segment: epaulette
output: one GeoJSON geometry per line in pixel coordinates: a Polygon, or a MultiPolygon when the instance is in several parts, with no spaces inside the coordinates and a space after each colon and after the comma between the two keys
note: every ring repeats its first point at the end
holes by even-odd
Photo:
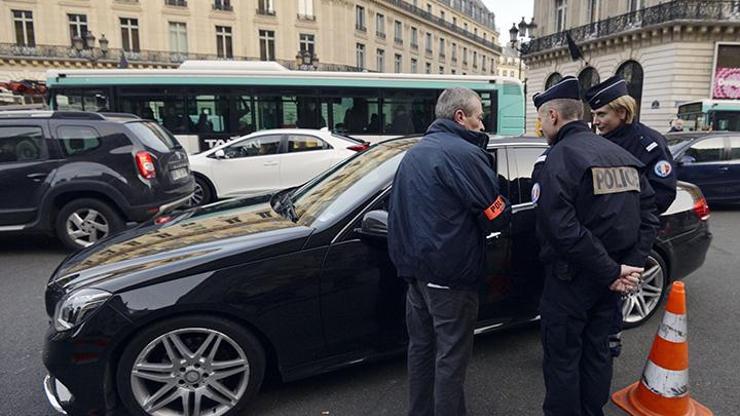
{"type": "Polygon", "coordinates": [[[536,159],[535,164],[542,163],[546,161],[547,155],[551,149],[551,147],[549,147],[536,159]]]}
{"type": "Polygon", "coordinates": [[[658,145],[652,138],[644,136],[640,136],[639,140],[641,144],[646,150],[646,151],[650,152],[658,147],[658,145]]]}

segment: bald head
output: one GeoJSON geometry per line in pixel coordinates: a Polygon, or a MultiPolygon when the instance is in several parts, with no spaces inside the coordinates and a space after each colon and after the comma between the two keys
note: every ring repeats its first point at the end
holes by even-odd
{"type": "Polygon", "coordinates": [[[580,100],[572,99],[556,99],[545,102],[538,110],[538,118],[541,124],[543,133],[547,137],[549,142],[553,139],[564,125],[581,119],[583,115],[583,104],[580,100]]]}

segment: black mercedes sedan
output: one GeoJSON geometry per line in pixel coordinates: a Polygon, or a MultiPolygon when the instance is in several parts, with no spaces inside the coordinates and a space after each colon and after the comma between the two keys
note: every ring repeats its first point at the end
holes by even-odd
{"type": "MultiPolygon", "coordinates": [[[[67,258],[52,275],[46,291],[46,307],[50,320],[43,358],[49,373],[44,383],[48,399],[57,410],[71,414],[114,414],[117,408],[135,415],[231,415],[248,406],[267,372],[292,380],[382,358],[405,349],[404,308],[405,284],[397,276],[387,254],[386,227],[389,190],[399,162],[409,148],[419,141],[419,137],[396,139],[377,144],[330,169],[303,186],[265,196],[231,200],[165,216],[108,239],[67,258]]],[[[493,139],[489,150],[495,155],[501,189],[514,205],[511,226],[488,236],[488,275],[480,289],[480,311],[476,334],[537,320],[543,277],[533,226],[535,211],[530,197],[532,165],[547,145],[541,139],[493,139]]],[[[662,218],[663,226],[648,263],[642,288],[624,304],[627,325],[638,325],[657,311],[670,281],[684,277],[702,265],[711,240],[708,224],[709,210],[697,186],[681,183],[676,202],[662,218]]]]}

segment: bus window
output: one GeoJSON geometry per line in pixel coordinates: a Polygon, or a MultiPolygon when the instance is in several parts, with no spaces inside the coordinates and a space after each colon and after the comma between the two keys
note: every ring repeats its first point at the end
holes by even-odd
{"type": "Polygon", "coordinates": [[[226,132],[226,121],[229,120],[229,110],[228,99],[226,96],[214,95],[197,95],[192,97],[188,102],[187,122],[190,133],[198,134],[221,133],[226,132]]]}
{"type": "Polygon", "coordinates": [[[235,133],[241,136],[249,134],[255,131],[255,112],[252,111],[253,105],[252,96],[239,96],[235,98],[235,112],[234,116],[236,120],[232,127],[236,129],[235,133]]]}
{"type": "Polygon", "coordinates": [[[87,90],[63,90],[55,94],[55,109],[62,111],[83,111],[100,112],[111,111],[109,95],[107,91],[99,89],[89,89],[87,90]]]}
{"type": "Polygon", "coordinates": [[[407,91],[387,90],[384,95],[383,102],[383,119],[384,133],[395,135],[404,135],[424,132],[433,120],[434,109],[436,102],[438,91],[434,90],[420,90],[411,95],[407,91]]]}
{"type": "Polygon", "coordinates": [[[341,89],[327,89],[320,91],[322,107],[326,106],[330,130],[342,133],[357,134],[379,134],[381,130],[379,99],[377,90],[341,89]]]}
{"type": "Polygon", "coordinates": [[[76,111],[74,110],[83,111],[83,92],[80,90],[63,90],[55,93],[55,110],[64,111],[76,111]]]}
{"type": "Polygon", "coordinates": [[[740,112],[722,111],[713,111],[709,113],[709,117],[712,123],[712,129],[715,131],[740,131],[740,112]]]}

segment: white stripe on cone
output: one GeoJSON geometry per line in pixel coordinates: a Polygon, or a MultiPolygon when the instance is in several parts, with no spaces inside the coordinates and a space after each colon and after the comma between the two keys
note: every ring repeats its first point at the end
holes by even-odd
{"type": "Polygon", "coordinates": [[[667,341],[675,343],[682,343],[687,342],[687,322],[685,313],[679,315],[666,311],[663,318],[662,322],[659,327],[658,334],[660,337],[667,341]]]}
{"type": "Polygon", "coordinates": [[[661,396],[670,398],[682,397],[688,395],[688,369],[677,371],[665,369],[655,364],[649,359],[643,372],[643,376],[641,381],[644,386],[654,393],[661,396]]]}

